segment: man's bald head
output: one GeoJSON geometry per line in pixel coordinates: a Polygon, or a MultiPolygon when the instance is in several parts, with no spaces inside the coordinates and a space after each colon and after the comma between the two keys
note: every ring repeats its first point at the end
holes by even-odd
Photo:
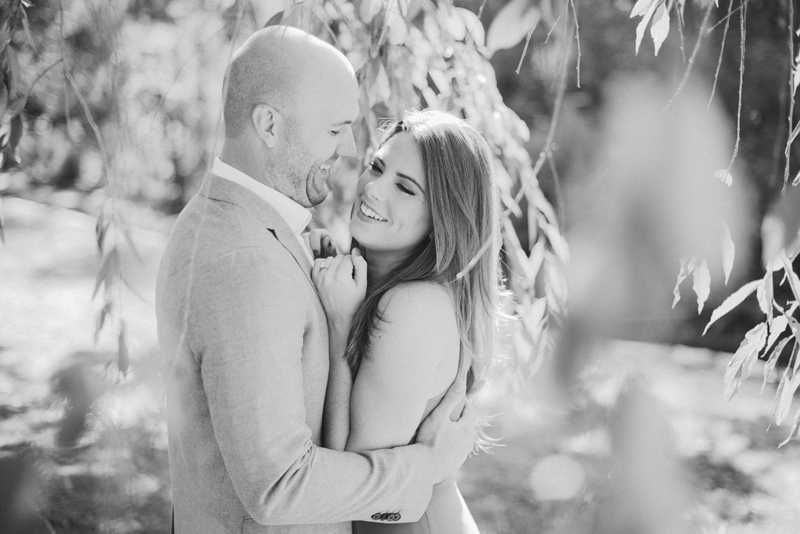
{"type": "Polygon", "coordinates": [[[303,98],[307,96],[309,87],[319,86],[326,73],[338,71],[352,71],[352,67],[344,55],[329,44],[297,28],[282,26],[270,26],[253,34],[235,54],[229,67],[229,79],[224,111],[227,138],[238,138],[245,132],[255,106],[262,103],[268,104],[291,119],[298,107],[304,105],[303,98]]]}

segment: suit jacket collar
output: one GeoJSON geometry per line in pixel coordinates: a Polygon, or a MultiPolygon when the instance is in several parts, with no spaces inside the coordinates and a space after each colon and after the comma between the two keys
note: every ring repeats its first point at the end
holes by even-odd
{"type": "Polygon", "coordinates": [[[250,190],[236,183],[210,173],[201,187],[200,194],[210,199],[234,204],[252,216],[273,233],[281,244],[289,251],[303,271],[310,282],[311,265],[305,252],[287,223],[271,205],[250,190]]]}

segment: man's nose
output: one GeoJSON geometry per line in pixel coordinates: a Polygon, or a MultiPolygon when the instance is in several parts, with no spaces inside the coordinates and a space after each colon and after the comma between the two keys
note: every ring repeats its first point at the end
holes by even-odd
{"type": "Polygon", "coordinates": [[[341,157],[355,157],[357,153],[353,132],[352,127],[349,125],[346,126],[347,131],[342,136],[336,151],[337,155],[341,157]]]}

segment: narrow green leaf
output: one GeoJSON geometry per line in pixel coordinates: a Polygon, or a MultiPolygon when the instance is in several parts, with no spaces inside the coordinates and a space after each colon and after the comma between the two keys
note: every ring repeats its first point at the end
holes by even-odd
{"type": "Polygon", "coordinates": [[[134,241],[130,227],[126,224],[118,224],[118,226],[121,230],[130,250],[139,263],[143,263],[143,260],[134,241]]]}
{"type": "Polygon", "coordinates": [[[773,290],[773,273],[770,262],[768,265],[763,279],[763,283],[758,287],[757,294],[757,299],[761,310],[767,317],[768,323],[772,317],[772,304],[774,295],[773,290]]]}
{"type": "Polygon", "coordinates": [[[710,319],[703,332],[703,336],[707,332],[710,326],[719,319],[730,311],[739,304],[756,289],[759,285],[763,283],[763,280],[755,280],[746,284],[740,288],[723,301],[721,305],[713,311],[710,319]]]}
{"type": "Polygon", "coordinates": [[[773,320],[768,322],[770,331],[767,343],[765,346],[767,348],[771,347],[785,330],[788,325],[788,320],[784,315],[779,315],[773,320]]]}
{"type": "Polygon", "coordinates": [[[126,342],[125,324],[121,322],[119,337],[118,364],[118,369],[122,372],[124,376],[127,372],[129,367],[129,354],[126,342]]]}
{"type": "Polygon", "coordinates": [[[665,40],[669,32],[670,26],[670,16],[665,4],[662,3],[656,11],[650,30],[652,38],[654,42],[655,51],[654,55],[657,55],[661,46],[665,40]]]}
{"type": "Polygon", "coordinates": [[[512,48],[522,41],[527,35],[538,23],[540,16],[540,11],[526,0],[511,0],[497,13],[489,27],[486,38],[486,46],[491,53],[501,49],[512,48]]]}
{"type": "MultiPolygon", "coordinates": [[[[788,366],[785,370],[776,394],[776,405],[774,415],[774,419],[777,425],[780,425],[790,410],[794,394],[800,384],[800,374],[788,366]]],[[[794,361],[796,366],[800,344],[795,344],[792,357],[789,362],[794,361]]]]}
{"type": "Polygon", "coordinates": [[[13,47],[10,45],[5,48],[7,70],[6,71],[6,80],[9,96],[10,99],[15,98],[19,92],[18,85],[20,77],[20,68],[16,52],[13,47]]]}
{"type": "Polygon", "coordinates": [[[657,0],[638,0],[634,6],[631,11],[630,18],[644,15],[649,8],[650,8],[652,3],[659,1],[657,0]]]}
{"type": "Polygon", "coordinates": [[[656,10],[663,1],[664,0],[654,0],[644,15],[642,20],[636,28],[636,37],[635,52],[637,55],[646,29],[656,10]]]}
{"type": "Polygon", "coordinates": [[[794,423],[786,439],[778,445],[778,449],[786,444],[792,439],[798,435],[798,431],[800,428],[800,407],[799,407],[795,414],[794,419],[794,423]]]}
{"type": "Polygon", "coordinates": [[[722,247],[722,259],[724,275],[724,283],[727,285],[733,266],[735,255],[735,246],[728,226],[723,221],[722,226],[723,226],[722,247]]]}
{"type": "Polygon", "coordinates": [[[728,402],[737,392],[742,380],[749,376],[751,367],[766,339],[765,335],[767,327],[766,323],[760,323],[750,330],[747,334],[729,363],[726,370],[724,379],[725,385],[724,399],[728,402]]]}
{"type": "Polygon", "coordinates": [[[101,209],[96,222],[95,230],[96,236],[96,240],[98,251],[102,254],[103,250],[103,246],[108,226],[105,221],[105,212],[101,209]]]}
{"type": "Polygon", "coordinates": [[[677,278],[676,284],[673,290],[674,299],[671,307],[674,308],[681,298],[679,286],[689,275],[694,267],[694,257],[691,258],[685,257],[680,259],[681,266],[677,278]]]}
{"type": "Polygon", "coordinates": [[[784,267],[788,281],[794,295],[796,301],[800,302],[800,280],[797,275],[794,271],[791,264],[784,251],[782,251],[779,255],[784,267]]]}
{"type": "Polygon", "coordinates": [[[96,327],[94,337],[95,344],[97,343],[99,335],[104,325],[105,321],[107,317],[110,313],[113,307],[112,302],[107,301],[99,313],[97,319],[96,323],[96,327]]]}
{"type": "Polygon", "coordinates": [[[772,351],[764,366],[762,387],[761,392],[762,394],[767,382],[772,373],[777,362],[787,343],[793,339],[789,336],[780,341],[772,351]]]}
{"type": "Polygon", "coordinates": [[[696,266],[693,272],[693,288],[697,296],[698,308],[698,315],[702,312],[704,305],[710,294],[710,274],[707,262],[704,258],[698,266],[696,266]]]}
{"type": "Polygon", "coordinates": [[[105,283],[106,289],[110,288],[118,272],[119,263],[118,252],[116,248],[113,248],[106,256],[97,275],[96,282],[92,296],[93,299],[96,296],[101,284],[105,283]]]}

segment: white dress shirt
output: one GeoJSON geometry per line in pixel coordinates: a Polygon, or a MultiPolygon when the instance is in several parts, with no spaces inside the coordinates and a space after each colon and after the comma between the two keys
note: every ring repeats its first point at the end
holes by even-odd
{"type": "Polygon", "coordinates": [[[259,182],[246,174],[226,163],[216,158],[213,165],[212,172],[218,176],[238,184],[250,190],[274,208],[285,221],[301,245],[302,249],[313,265],[313,257],[301,234],[311,220],[312,216],[309,210],[283,194],[274,189],[259,182]]]}

